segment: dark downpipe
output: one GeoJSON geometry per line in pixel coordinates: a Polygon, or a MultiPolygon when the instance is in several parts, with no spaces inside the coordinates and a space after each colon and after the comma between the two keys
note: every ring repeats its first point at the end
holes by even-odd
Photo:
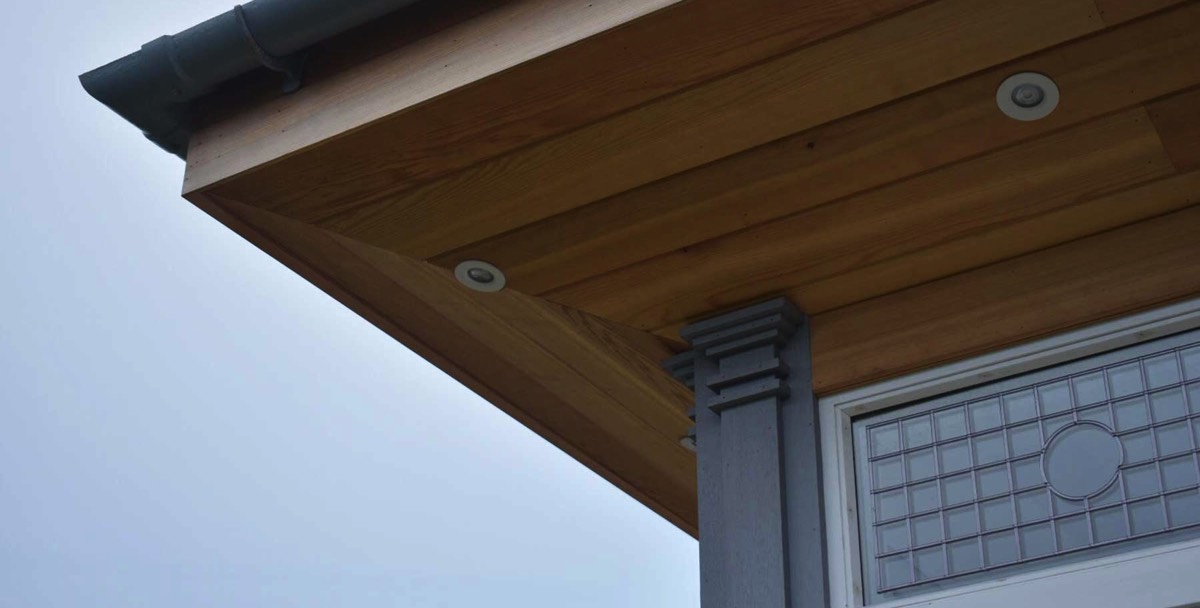
{"type": "Polygon", "coordinates": [[[80,76],[81,83],[88,93],[144,132],[146,137],[167,151],[185,159],[192,128],[192,102],[210,92],[222,83],[260,67],[266,67],[284,74],[284,93],[296,90],[301,84],[303,51],[310,46],[417,1],[413,0],[254,0],[172,36],[163,36],[142,46],[140,50],[80,76]]]}

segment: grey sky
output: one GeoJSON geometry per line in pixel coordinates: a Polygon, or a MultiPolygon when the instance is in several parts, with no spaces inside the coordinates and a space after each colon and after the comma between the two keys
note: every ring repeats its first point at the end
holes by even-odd
{"type": "Polygon", "coordinates": [[[179,198],[182,162],[158,150],[81,90],[76,75],[126,53],[162,33],[175,32],[232,6],[228,3],[180,0],[12,3],[0,25],[4,90],[0,97],[0,531],[0,606],[553,606],[698,606],[697,551],[695,542],[179,198]]]}

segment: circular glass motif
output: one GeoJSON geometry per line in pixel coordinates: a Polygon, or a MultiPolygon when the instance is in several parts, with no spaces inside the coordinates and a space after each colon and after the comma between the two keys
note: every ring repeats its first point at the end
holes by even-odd
{"type": "Polygon", "coordinates": [[[1118,469],[1123,460],[1123,451],[1118,439],[1105,426],[1091,422],[1080,422],[1062,428],[1051,437],[1042,456],[1043,472],[1052,490],[1066,498],[1081,499],[1099,494],[1116,479],[1118,469]]]}

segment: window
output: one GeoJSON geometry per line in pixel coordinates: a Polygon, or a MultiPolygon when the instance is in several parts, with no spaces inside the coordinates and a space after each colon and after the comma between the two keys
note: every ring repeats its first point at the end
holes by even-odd
{"type": "MultiPolygon", "coordinates": [[[[1053,594],[1038,593],[1019,599],[1051,579],[1060,602],[1078,603],[1079,593],[1096,593],[1118,577],[1095,580],[1098,570],[1135,559],[1161,577],[1175,559],[1200,563],[1200,329],[1200,303],[1186,303],[821,400],[833,596],[839,606],[898,604],[939,599],[946,605],[973,605],[990,597],[1050,606],[1053,594]]],[[[1200,582],[1167,581],[1184,601],[1200,601],[1200,582]]]]}

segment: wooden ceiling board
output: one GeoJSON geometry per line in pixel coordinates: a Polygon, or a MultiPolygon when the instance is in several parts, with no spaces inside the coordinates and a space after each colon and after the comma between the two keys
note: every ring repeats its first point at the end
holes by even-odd
{"type": "MultiPolygon", "coordinates": [[[[782,293],[802,309],[816,315],[939,279],[1038,251],[1200,204],[1200,172],[1192,171],[1144,183],[1122,191],[1078,202],[1021,220],[996,224],[965,236],[788,289],[782,293]]],[[[677,336],[684,323],[679,322],[654,329],[654,333],[665,337],[677,336]]]]}
{"type": "Polygon", "coordinates": [[[1019,221],[997,224],[990,229],[866,266],[787,290],[786,294],[798,305],[817,314],[952,275],[1044,249],[1195,205],[1200,204],[1200,172],[1190,172],[1142,184],[1124,191],[1082,201],[1019,221]]]}
{"type": "Polygon", "coordinates": [[[1193,4],[1172,12],[1051,49],[870,111],[831,123],[505,233],[431,260],[448,268],[465,259],[485,259],[505,269],[510,286],[537,295],[728,233],[876,187],[1166,95],[1200,82],[1200,5],[1193,4]],[[1012,121],[997,110],[992,93],[1006,75],[1023,70],[1038,70],[1053,76],[1065,92],[1063,104],[1045,120],[1023,123],[1012,121]]]}
{"type": "Polygon", "coordinates": [[[546,294],[548,299],[635,327],[649,329],[677,323],[887,259],[983,231],[992,226],[1016,221],[1085,199],[1175,172],[1144,109],[1138,107],[880,188],[632,265],[546,294]]]}
{"type": "Polygon", "coordinates": [[[1200,290],[1200,207],[1193,207],[865,301],[812,317],[812,343],[815,391],[825,393],[984,352],[1196,295],[1200,290]]]}
{"type": "Polygon", "coordinates": [[[708,82],[638,108],[489,161],[399,195],[388,194],[315,223],[327,229],[415,258],[424,259],[696,166],[1095,31],[1102,26],[1091,0],[1063,0],[1049,3],[1038,0],[940,0],[829,40],[708,82]]]}
{"type": "Polygon", "coordinates": [[[921,0],[693,0],[685,3],[674,0],[514,0],[482,16],[402,47],[363,66],[262,108],[238,122],[255,126],[254,138],[246,138],[243,124],[215,125],[197,135],[188,162],[196,167],[185,187],[202,188],[275,157],[292,154],[285,166],[254,168],[252,176],[223,185],[218,193],[228,197],[253,199],[257,205],[307,220],[385,193],[399,193],[424,182],[814,41],[913,6],[921,0]]]}
{"type": "MultiPolygon", "coordinates": [[[[471,0],[471,6],[412,35],[375,27],[370,52],[343,47],[340,68],[319,71],[299,94],[271,99],[229,96],[231,106],[195,137],[184,186],[188,199],[431,362],[687,532],[697,534],[695,457],[678,442],[687,429],[691,392],[658,367],[679,346],[673,333],[681,323],[759,297],[783,293],[811,315],[815,389],[824,394],[1200,294],[1200,23],[1200,2],[1112,0],[646,0],[581,2],[471,0]],[[1020,124],[998,115],[994,88],[1004,76],[1019,70],[1047,71],[1064,91],[1058,109],[1044,121],[1020,124]],[[496,261],[509,277],[510,288],[490,295],[469,291],[448,270],[466,256],[496,261]]],[[[437,407],[398,399],[398,407],[437,407]]]]}
{"type": "MultiPolygon", "coordinates": [[[[400,16],[437,21],[428,26],[403,24],[391,31],[393,50],[327,74],[307,74],[305,86],[292,94],[281,95],[200,129],[191,139],[184,193],[208,188],[239,174],[337,140],[388,117],[422,108],[428,101],[470,87],[474,83],[673,4],[678,0],[513,0],[476,8],[482,12],[462,20],[456,7],[445,7],[443,14],[418,5],[402,11],[400,16]]],[[[426,127],[402,126],[393,137],[409,134],[423,139],[405,140],[410,146],[426,141],[446,144],[447,125],[455,120],[424,111],[413,117],[426,127]]],[[[313,189],[331,179],[311,181],[292,167],[265,171],[284,182],[259,181],[260,197],[292,180],[313,189]]],[[[365,154],[360,132],[357,153],[345,159],[360,169],[374,167],[373,156],[365,154]]],[[[431,169],[425,164],[391,168],[402,175],[423,175],[431,169]]],[[[307,168],[322,172],[340,162],[333,156],[307,168]]],[[[438,155],[412,155],[410,163],[432,162],[438,155]]],[[[333,40],[324,45],[336,47],[327,52],[337,53],[339,41],[333,40]]],[[[470,122],[478,129],[482,126],[477,117],[470,122]]],[[[380,143],[376,138],[369,147],[376,150],[380,143]]],[[[237,190],[220,194],[236,195],[237,190]]]]}
{"type": "Polygon", "coordinates": [[[1184,0],[1095,0],[1100,15],[1106,24],[1113,25],[1134,19],[1180,3],[1184,0]]]}
{"type": "MultiPolygon", "coordinates": [[[[358,243],[248,205],[195,192],[188,196],[195,204],[517,419],[691,534],[696,534],[694,455],[678,443],[691,422],[683,415],[691,394],[659,369],[658,363],[589,316],[510,291],[485,295],[465,290],[442,269],[358,243]]],[[[400,401],[405,407],[438,406],[400,401]]]]}
{"type": "MultiPolygon", "coordinates": [[[[1182,170],[1200,167],[1200,87],[1185,93],[1160,100],[1148,105],[1148,111],[1163,140],[1166,151],[1177,167],[1182,170]]],[[[1200,59],[1191,64],[1200,76],[1200,59]]],[[[1188,57],[1179,57],[1179,61],[1189,61],[1188,57]]]]}

